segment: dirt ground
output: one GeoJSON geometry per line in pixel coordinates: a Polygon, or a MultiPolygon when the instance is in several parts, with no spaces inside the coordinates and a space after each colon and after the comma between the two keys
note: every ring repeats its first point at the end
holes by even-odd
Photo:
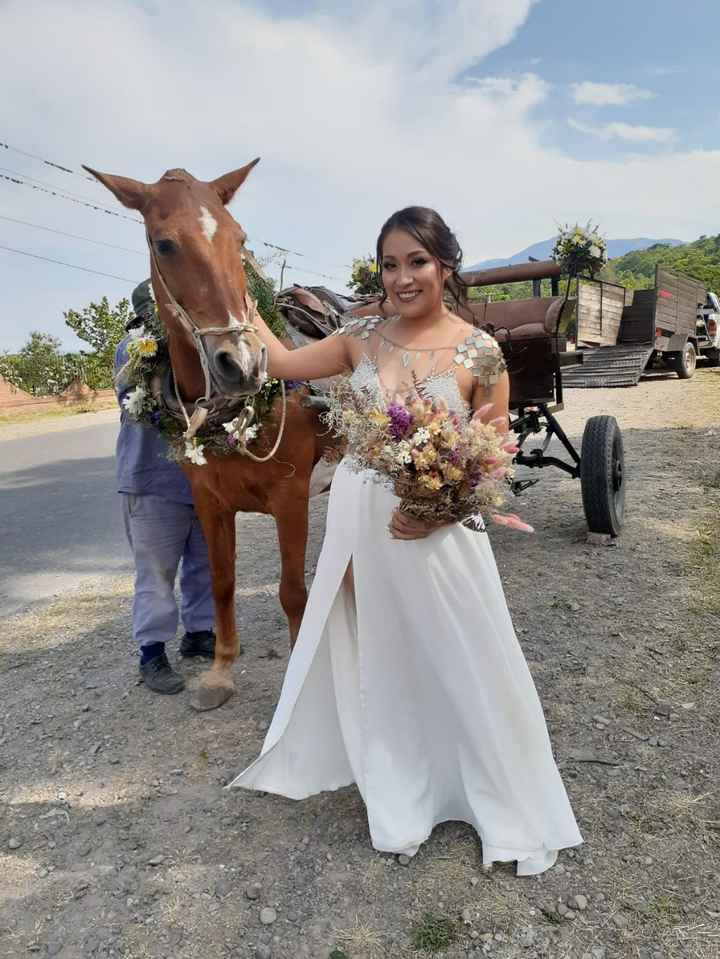
{"type": "MultiPolygon", "coordinates": [[[[479,843],[468,826],[440,826],[408,867],[370,848],[362,803],[354,786],[299,802],[222,787],[259,752],[287,662],[286,629],[276,595],[278,557],[271,520],[253,515],[240,517],[237,606],[245,653],[237,665],[238,693],[222,710],[197,716],[189,707],[187,693],[161,699],[140,686],[130,631],[131,582],[121,579],[78,592],[2,625],[0,655],[0,957],[36,955],[68,959],[406,959],[431,955],[598,959],[720,956],[720,823],[719,780],[720,525],[720,372],[701,369],[689,383],[661,374],[630,390],[569,391],[562,420],[575,438],[589,414],[611,412],[624,430],[628,480],[627,524],[617,547],[587,546],[579,483],[549,469],[515,506],[537,528],[534,537],[494,528],[491,536],[518,633],[543,701],[556,755],[585,839],[583,847],[561,854],[557,867],[540,877],[517,879],[510,865],[482,870],[479,843]]],[[[314,502],[308,572],[312,574],[322,537],[325,497],[314,502]]],[[[180,666],[192,678],[200,668],[180,666]]]]}

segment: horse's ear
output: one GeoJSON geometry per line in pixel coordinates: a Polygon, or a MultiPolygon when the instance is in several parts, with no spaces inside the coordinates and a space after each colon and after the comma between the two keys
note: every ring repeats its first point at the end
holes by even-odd
{"type": "Polygon", "coordinates": [[[99,180],[102,184],[112,192],[122,205],[131,209],[142,211],[146,205],[149,198],[149,187],[140,181],[120,176],[102,173],[83,165],[83,169],[99,180]]]}
{"type": "Polygon", "coordinates": [[[255,167],[260,160],[259,156],[246,165],[232,172],[226,174],[212,181],[208,185],[215,190],[224,205],[227,205],[232,199],[236,192],[244,182],[252,169],[255,167]]]}

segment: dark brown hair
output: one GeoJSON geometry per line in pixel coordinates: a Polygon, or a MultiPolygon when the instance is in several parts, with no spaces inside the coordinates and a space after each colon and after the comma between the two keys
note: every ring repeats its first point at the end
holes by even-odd
{"type": "MultiPolygon", "coordinates": [[[[381,230],[377,241],[376,254],[378,269],[382,276],[383,246],[389,233],[395,230],[401,230],[414,236],[425,250],[445,268],[451,270],[451,276],[446,280],[445,285],[459,308],[467,301],[467,287],[459,272],[462,260],[462,251],[455,235],[442,218],[434,209],[418,206],[411,206],[396,212],[386,221],[381,230]]],[[[383,303],[388,294],[383,293],[383,303]]]]}

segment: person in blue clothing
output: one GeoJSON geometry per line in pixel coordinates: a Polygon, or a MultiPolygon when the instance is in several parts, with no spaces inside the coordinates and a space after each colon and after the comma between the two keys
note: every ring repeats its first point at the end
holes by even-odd
{"type": "MultiPolygon", "coordinates": [[[[175,637],[179,615],[185,630],[180,646],[181,656],[212,658],[214,654],[214,614],[207,546],[193,505],[190,486],[179,465],[167,459],[167,445],[159,430],[136,423],[121,406],[126,393],[120,372],[127,361],[128,334],[117,346],[115,357],[116,391],[121,408],[121,423],[116,450],[117,488],[121,495],[125,528],[135,563],[135,588],[132,611],[133,633],[140,655],[140,673],[146,685],[155,692],[169,694],[179,693],[185,686],[184,678],[171,666],[166,654],[166,643],[175,637]],[[181,606],[179,612],[174,589],[179,566],[181,606]]],[[[148,280],[135,289],[132,299],[135,316],[127,325],[128,333],[133,327],[142,325],[143,317],[154,309],[150,284],[148,280]]]]}

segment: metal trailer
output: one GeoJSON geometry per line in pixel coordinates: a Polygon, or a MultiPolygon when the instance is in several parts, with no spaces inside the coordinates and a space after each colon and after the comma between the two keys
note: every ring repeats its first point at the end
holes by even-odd
{"type": "Polygon", "coordinates": [[[707,288],[699,281],[657,266],[654,288],[632,291],[616,284],[581,278],[578,282],[577,307],[577,333],[578,355],[583,357],[583,363],[567,369],[565,376],[566,385],[572,387],[635,386],[645,370],[651,367],[657,359],[683,379],[691,378],[695,370],[697,358],[704,344],[698,325],[707,301],[707,288]]]}

